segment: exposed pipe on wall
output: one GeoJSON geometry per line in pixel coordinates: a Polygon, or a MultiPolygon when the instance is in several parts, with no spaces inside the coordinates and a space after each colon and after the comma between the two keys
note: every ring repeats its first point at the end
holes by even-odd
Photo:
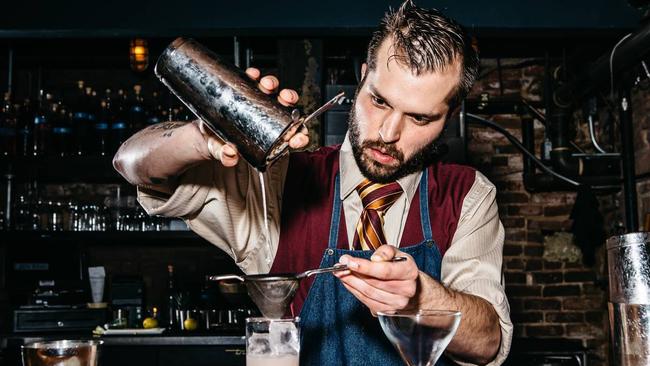
{"type": "MultiPolygon", "coordinates": [[[[466,121],[470,123],[478,124],[495,130],[503,135],[519,150],[524,154],[524,174],[524,183],[528,191],[546,191],[570,189],[575,189],[582,185],[587,185],[594,189],[605,190],[614,190],[620,188],[621,179],[615,176],[603,176],[589,177],[585,176],[578,179],[560,174],[549,167],[536,157],[530,148],[530,139],[526,137],[528,133],[530,138],[531,127],[527,132],[523,133],[525,144],[520,141],[505,129],[496,123],[474,114],[470,113],[465,113],[466,121]],[[535,165],[546,174],[534,174],[534,169],[531,164],[535,165]]],[[[603,165],[598,161],[591,161],[596,165],[603,165]]]]}
{"type": "Polygon", "coordinates": [[[568,106],[599,89],[606,87],[610,90],[613,79],[623,71],[632,68],[648,55],[650,48],[650,21],[641,28],[628,36],[616,47],[599,58],[589,67],[583,72],[568,83],[556,89],[553,98],[557,105],[562,106],[568,106]]]}
{"type": "Polygon", "coordinates": [[[624,183],[625,215],[627,232],[634,232],[638,230],[637,193],[636,189],[635,172],[634,144],[632,118],[632,109],[629,89],[625,89],[621,94],[619,106],[621,130],[622,160],[624,183]]]}
{"type": "Polygon", "coordinates": [[[8,53],[8,62],[7,89],[6,91],[11,94],[12,94],[13,82],[13,61],[14,57],[13,52],[13,48],[9,46],[8,53]]]}

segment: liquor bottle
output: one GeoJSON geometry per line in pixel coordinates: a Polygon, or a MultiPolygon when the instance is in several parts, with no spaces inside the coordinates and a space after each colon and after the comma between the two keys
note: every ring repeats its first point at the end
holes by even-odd
{"type": "Polygon", "coordinates": [[[34,118],[34,112],[31,101],[30,99],[25,99],[19,110],[17,117],[17,153],[21,156],[31,156],[33,153],[33,140],[34,118]]]}
{"type": "Polygon", "coordinates": [[[139,131],[145,127],[146,123],[145,105],[142,94],[142,89],[141,85],[136,84],[133,88],[133,94],[130,100],[129,107],[129,115],[128,120],[130,124],[130,133],[135,133],[139,131]]]}
{"type": "Polygon", "coordinates": [[[2,106],[0,109],[0,154],[4,156],[14,156],[16,153],[16,111],[11,99],[11,93],[7,92],[4,95],[2,106]]]}
{"type": "Polygon", "coordinates": [[[163,107],[160,100],[160,94],[156,91],[154,91],[150,100],[150,102],[147,107],[147,125],[153,125],[165,120],[163,117],[164,108],[163,107]]]}
{"type": "Polygon", "coordinates": [[[77,89],[75,94],[70,101],[71,123],[72,127],[74,127],[74,151],[75,155],[84,155],[84,138],[88,131],[88,117],[85,100],[86,98],[85,87],[85,83],[82,79],[77,82],[77,89]]]}
{"type": "Polygon", "coordinates": [[[109,127],[111,126],[113,117],[112,113],[111,96],[111,90],[106,88],[105,94],[100,103],[100,107],[95,124],[95,148],[93,151],[96,155],[103,156],[110,154],[110,142],[109,127]]]}
{"type": "Polygon", "coordinates": [[[115,153],[123,142],[128,138],[128,112],[126,100],[126,93],[120,88],[117,96],[114,100],[114,107],[113,109],[115,117],[111,125],[111,153],[115,153]]]}
{"type": "Polygon", "coordinates": [[[75,151],[72,139],[73,135],[73,131],[71,127],[71,119],[72,113],[69,113],[60,101],[56,103],[52,103],[51,108],[51,116],[53,117],[52,126],[52,132],[53,152],[55,156],[70,156],[75,151]]]}
{"type": "Polygon", "coordinates": [[[93,154],[97,147],[93,144],[97,141],[96,130],[96,126],[98,115],[100,111],[100,102],[97,96],[97,92],[93,89],[89,87],[86,87],[86,98],[85,100],[87,113],[88,129],[87,134],[83,140],[84,150],[86,154],[93,154]]]}
{"type": "Polygon", "coordinates": [[[177,307],[176,300],[176,290],[174,280],[174,267],[170,263],[167,267],[168,275],[168,309],[167,316],[168,314],[167,324],[169,329],[174,329],[176,324],[176,311],[177,307]]]}
{"type": "Polygon", "coordinates": [[[52,98],[52,94],[46,94],[42,88],[39,92],[38,103],[38,107],[34,116],[33,127],[33,133],[32,152],[34,156],[42,156],[48,153],[46,149],[50,141],[51,131],[51,121],[48,120],[49,112],[48,107],[52,98]]]}
{"type": "Polygon", "coordinates": [[[180,105],[179,117],[179,121],[191,121],[196,118],[195,117],[193,113],[184,105],[180,105]]]}

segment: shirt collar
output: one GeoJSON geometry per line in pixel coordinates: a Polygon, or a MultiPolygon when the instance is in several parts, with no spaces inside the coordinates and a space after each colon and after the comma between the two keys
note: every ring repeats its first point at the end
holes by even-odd
{"type": "MultiPolygon", "coordinates": [[[[340,199],[343,200],[353,192],[356,188],[365,178],[360,171],[353,155],[351,144],[349,140],[349,132],[345,138],[340,150],[339,162],[340,170],[340,180],[341,184],[340,199]]],[[[418,187],[422,172],[418,171],[398,179],[397,182],[406,194],[407,202],[410,203],[418,187]]]]}

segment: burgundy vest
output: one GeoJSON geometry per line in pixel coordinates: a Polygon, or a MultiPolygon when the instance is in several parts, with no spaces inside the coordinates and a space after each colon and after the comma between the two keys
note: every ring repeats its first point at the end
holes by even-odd
{"type": "MultiPolygon", "coordinates": [[[[301,272],[310,269],[318,268],[328,244],[333,201],[340,198],[334,196],[335,177],[339,170],[339,146],[322,148],[314,152],[291,153],[284,190],[281,217],[281,229],[278,250],[270,273],[301,272]]],[[[464,198],[475,181],[475,170],[465,166],[436,162],[426,170],[429,175],[428,190],[430,219],[433,237],[442,256],[450,245],[457,226],[464,198]]],[[[403,247],[418,244],[424,240],[421,226],[418,194],[418,190],[412,200],[400,245],[403,247]]],[[[302,281],[292,304],[292,309],[295,315],[299,314],[314,279],[310,277],[302,281]]],[[[345,214],[342,209],[338,239],[338,249],[349,249],[345,219],[345,214]]]]}

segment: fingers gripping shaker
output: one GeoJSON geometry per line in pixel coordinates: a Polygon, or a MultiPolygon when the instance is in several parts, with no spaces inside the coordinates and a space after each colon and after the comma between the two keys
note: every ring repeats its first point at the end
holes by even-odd
{"type": "Polygon", "coordinates": [[[306,118],[296,109],[284,107],[272,96],[266,94],[259,90],[257,82],[252,80],[240,69],[221,58],[192,39],[176,38],[163,52],[156,63],[155,72],[158,78],[196,115],[204,122],[205,126],[224,140],[237,146],[239,152],[246,161],[260,171],[264,171],[269,164],[288,151],[288,142],[284,140],[292,127],[304,124],[331,107],[342,102],[344,97],[343,92],[306,118]]]}

